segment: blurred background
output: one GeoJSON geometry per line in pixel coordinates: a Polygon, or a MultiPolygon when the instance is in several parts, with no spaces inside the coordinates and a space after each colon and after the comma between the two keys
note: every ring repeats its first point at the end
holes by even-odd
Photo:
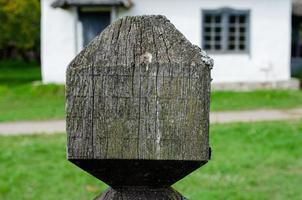
{"type": "Polygon", "coordinates": [[[213,158],[208,164],[176,184],[175,188],[190,199],[302,199],[302,191],[299,185],[302,181],[302,93],[300,89],[302,76],[302,0],[120,0],[0,0],[0,199],[91,199],[105,189],[106,185],[66,161],[66,139],[64,127],[65,107],[64,91],[65,73],[68,64],[90,41],[112,22],[121,17],[129,15],[159,14],[164,15],[193,43],[205,50],[214,60],[212,90],[210,140],[213,151],[213,158]]]}

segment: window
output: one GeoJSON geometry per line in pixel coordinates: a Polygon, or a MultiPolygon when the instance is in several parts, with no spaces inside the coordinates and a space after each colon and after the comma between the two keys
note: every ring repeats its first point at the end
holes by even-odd
{"type": "Polygon", "coordinates": [[[302,58],[302,17],[298,16],[292,16],[292,48],[291,55],[292,53],[292,58],[302,58]]]}
{"type": "Polygon", "coordinates": [[[229,9],[221,9],[219,10],[209,10],[203,11],[203,49],[214,52],[231,52],[229,53],[238,52],[247,52],[249,47],[249,11],[240,11],[229,9]]]}
{"type": "Polygon", "coordinates": [[[82,24],[83,47],[84,46],[85,46],[110,24],[110,11],[84,11],[80,10],[79,13],[79,19],[82,24]]]}

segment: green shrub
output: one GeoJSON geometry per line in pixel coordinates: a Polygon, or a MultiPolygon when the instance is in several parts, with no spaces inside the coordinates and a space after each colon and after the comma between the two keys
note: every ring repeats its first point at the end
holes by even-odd
{"type": "Polygon", "coordinates": [[[15,54],[25,56],[27,52],[39,49],[40,31],[40,0],[0,0],[0,23],[1,21],[0,30],[1,35],[0,40],[0,57],[9,57],[15,54]]]}

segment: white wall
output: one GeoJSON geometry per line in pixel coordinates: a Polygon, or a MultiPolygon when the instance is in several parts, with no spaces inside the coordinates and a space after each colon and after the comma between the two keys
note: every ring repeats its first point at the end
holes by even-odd
{"type": "Polygon", "coordinates": [[[51,7],[52,0],[41,0],[41,9],[42,13],[41,20],[41,51],[42,73],[43,82],[46,83],[54,82],[59,83],[65,83],[65,74],[66,68],[70,61],[75,57],[77,52],[76,41],[76,32],[75,30],[77,14],[75,8],[66,10],[62,9],[55,9],[51,7]]]}
{"type": "Polygon", "coordinates": [[[119,14],[120,17],[127,15],[156,14],[161,14],[166,15],[177,28],[194,44],[201,46],[202,32],[202,22],[201,15],[202,9],[216,9],[224,7],[228,7],[236,9],[249,9],[251,13],[250,36],[250,54],[214,54],[209,56],[214,57],[214,68],[212,72],[212,76],[215,82],[231,82],[244,81],[248,82],[259,81],[290,80],[290,55],[291,33],[291,0],[185,0],[135,0],[133,8],[127,11],[121,11],[119,14]]]}
{"type": "MultiPolygon", "coordinates": [[[[228,7],[236,9],[249,9],[251,14],[250,18],[251,24],[250,31],[250,53],[246,54],[216,54],[210,55],[214,58],[215,64],[212,74],[214,82],[234,82],[243,81],[247,82],[266,81],[289,80],[290,76],[291,13],[291,0],[185,0],[133,0],[134,6],[128,10],[119,9],[117,12],[118,17],[129,15],[158,14],[166,15],[177,28],[193,43],[200,46],[202,35],[202,24],[201,13],[202,9],[215,9],[223,7],[228,7]]],[[[64,82],[66,66],[76,54],[76,14],[75,10],[64,10],[59,8],[55,9],[51,8],[49,4],[50,0],[42,0],[42,56],[43,78],[43,82],[64,82]]]]}

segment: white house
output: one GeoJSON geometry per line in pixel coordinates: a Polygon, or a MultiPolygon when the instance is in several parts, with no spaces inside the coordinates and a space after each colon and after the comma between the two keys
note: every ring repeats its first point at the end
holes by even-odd
{"type": "Polygon", "coordinates": [[[273,84],[283,86],[290,82],[292,11],[292,0],[286,0],[131,0],[41,0],[42,8],[42,40],[41,44],[42,74],[44,83],[52,82],[63,83],[65,79],[65,71],[68,64],[81,50],[88,42],[98,34],[110,23],[118,18],[129,15],[159,14],[164,15],[193,43],[201,47],[208,52],[215,62],[214,68],[212,72],[213,82],[217,84],[222,83],[231,85],[235,83],[248,84],[273,84]]]}

